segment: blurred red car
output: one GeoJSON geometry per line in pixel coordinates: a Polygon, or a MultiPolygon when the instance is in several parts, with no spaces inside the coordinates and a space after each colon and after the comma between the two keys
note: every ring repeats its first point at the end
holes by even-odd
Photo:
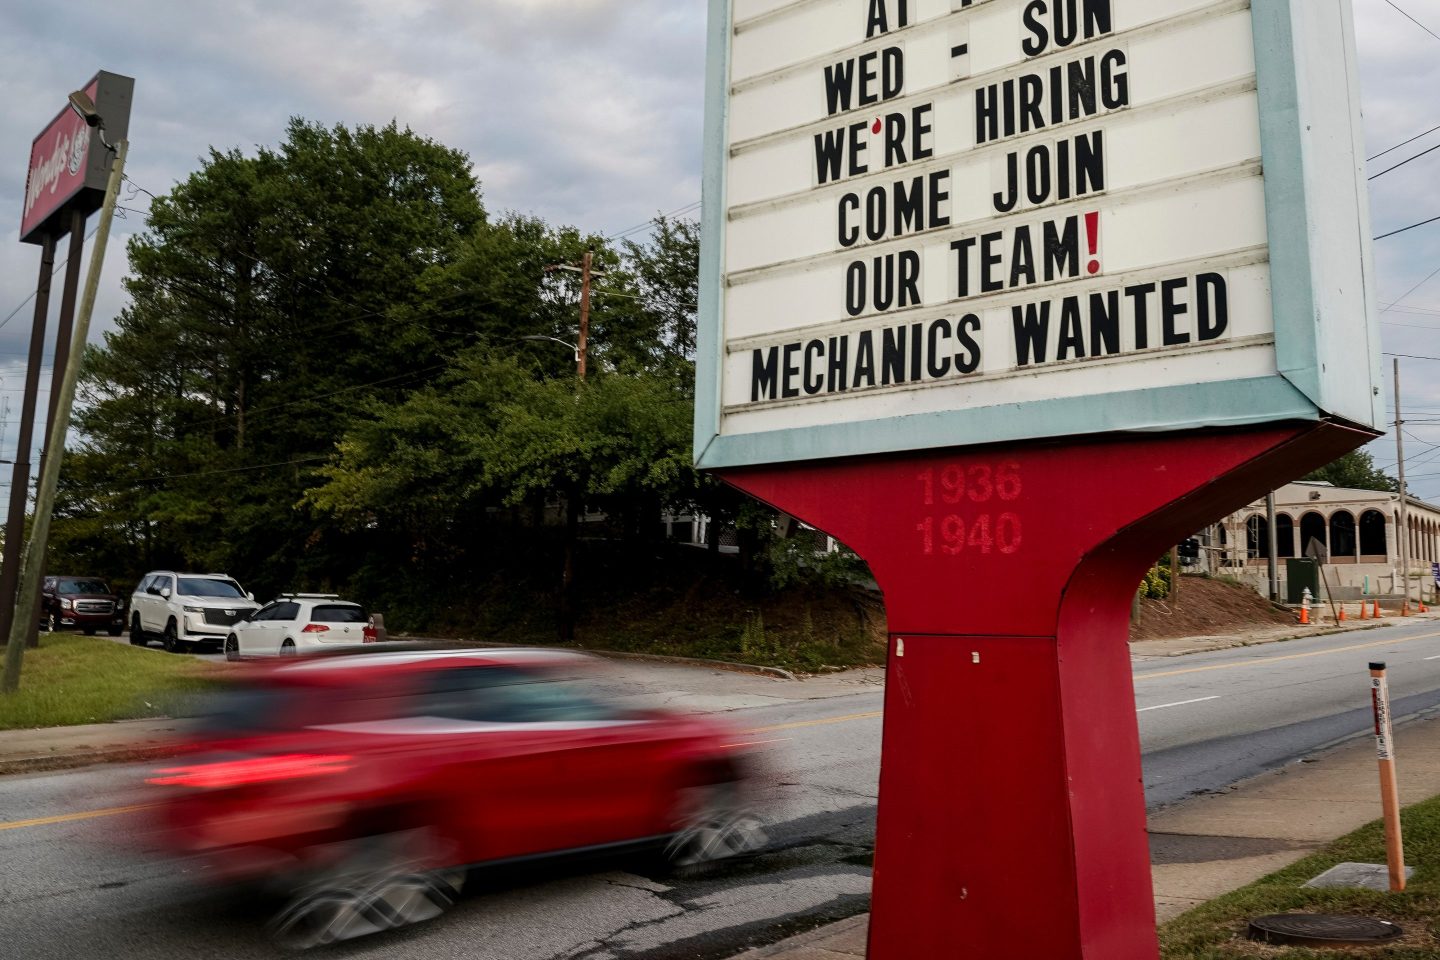
{"type": "Polygon", "coordinates": [[[147,781],[164,794],[156,799],[164,845],[177,854],[201,857],[220,879],[264,882],[289,898],[274,928],[285,944],[304,948],[435,917],[455,899],[466,867],[551,854],[654,846],[676,864],[689,865],[753,850],[764,840],[757,821],[743,807],[743,737],[711,719],[622,709],[597,696],[588,685],[589,658],[543,649],[388,652],[295,661],[255,672],[221,696],[179,758],[147,781]]]}

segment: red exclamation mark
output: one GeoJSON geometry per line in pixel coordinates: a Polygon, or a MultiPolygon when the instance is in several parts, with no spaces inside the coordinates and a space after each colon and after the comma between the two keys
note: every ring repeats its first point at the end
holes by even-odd
{"type": "Polygon", "coordinates": [[[1085,214],[1089,254],[1091,258],[1088,264],[1088,272],[1092,275],[1099,273],[1101,266],[1098,258],[1099,216],[1098,211],[1085,214]]]}

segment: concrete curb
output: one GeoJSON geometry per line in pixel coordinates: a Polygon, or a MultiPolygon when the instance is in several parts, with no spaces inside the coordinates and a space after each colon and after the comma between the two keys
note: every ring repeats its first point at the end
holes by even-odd
{"type": "Polygon", "coordinates": [[[0,776],[59,771],[107,763],[126,763],[160,759],[175,755],[182,751],[178,745],[158,745],[147,747],[131,747],[106,750],[37,755],[0,760],[0,776]]]}
{"type": "Polygon", "coordinates": [[[866,911],[846,919],[819,926],[805,933],[799,934],[774,944],[753,948],[734,956],[731,960],[756,960],[787,955],[791,955],[797,960],[826,960],[857,956],[853,949],[863,950],[870,914],[866,911]]]}
{"type": "MultiPolygon", "coordinates": [[[[1406,618],[1388,617],[1382,621],[1362,623],[1358,621],[1352,624],[1348,622],[1345,626],[1334,625],[1305,632],[1294,632],[1272,637],[1246,637],[1242,634],[1234,634],[1228,643],[1218,636],[1214,643],[1203,643],[1193,646],[1179,647],[1173,651],[1136,652],[1136,655],[1157,658],[1168,658],[1312,638],[1367,631],[1402,624],[1406,618]]],[[[1172,641],[1179,642],[1188,638],[1179,637],[1154,640],[1130,641],[1131,649],[1140,644],[1157,644],[1172,641]]],[[[1435,615],[1412,615],[1408,620],[1420,622],[1436,619],[1435,615]]]]}
{"type": "Polygon", "coordinates": [[[482,648],[541,649],[563,650],[610,659],[630,660],[719,669],[735,672],[769,676],[792,681],[801,680],[799,676],[783,668],[716,660],[676,656],[533,644],[523,644],[455,638],[441,638],[425,637],[406,634],[393,634],[392,639],[404,641],[463,644],[482,648]]]}

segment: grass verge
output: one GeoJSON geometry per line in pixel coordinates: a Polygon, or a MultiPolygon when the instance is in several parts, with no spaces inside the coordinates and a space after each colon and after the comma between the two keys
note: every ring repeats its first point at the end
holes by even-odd
{"type": "Polygon", "coordinates": [[[1162,960],[1235,960],[1239,958],[1271,958],[1293,960],[1362,956],[1376,960],[1434,960],[1440,956],[1440,800],[1440,796],[1406,809],[1401,816],[1407,862],[1418,869],[1404,893],[1394,894],[1358,890],[1304,889],[1303,884],[1340,862],[1385,863],[1383,824],[1378,821],[1332,843],[1323,850],[1279,872],[1216,899],[1163,925],[1160,930],[1162,960]],[[1399,923],[1406,932],[1405,938],[1382,948],[1322,949],[1265,946],[1245,939],[1249,919],[1288,911],[1367,916],[1399,923]]]}
{"type": "Polygon", "coordinates": [[[77,635],[45,635],[38,649],[26,650],[18,694],[0,697],[0,730],[63,726],[170,715],[178,700],[213,687],[217,670],[214,665],[188,657],[167,656],[107,640],[77,635]]]}

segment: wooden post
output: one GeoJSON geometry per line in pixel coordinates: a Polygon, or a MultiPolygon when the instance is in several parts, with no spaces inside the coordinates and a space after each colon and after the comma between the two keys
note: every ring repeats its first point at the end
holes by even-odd
{"type": "Polygon", "coordinates": [[[1386,663],[1370,663],[1371,686],[1384,821],[1384,827],[1390,888],[1390,892],[1404,892],[1406,883],[1400,812],[1394,757],[1392,721],[1391,717],[1386,663]]]}

